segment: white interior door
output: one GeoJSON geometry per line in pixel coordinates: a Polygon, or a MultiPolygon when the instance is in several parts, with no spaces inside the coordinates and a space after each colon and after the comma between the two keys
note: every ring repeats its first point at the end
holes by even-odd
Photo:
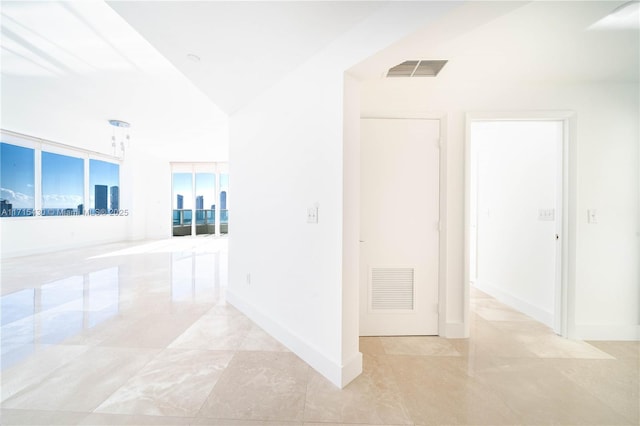
{"type": "Polygon", "coordinates": [[[360,335],[438,335],[439,179],[439,121],[420,119],[361,119],[361,174],[360,335]]]}

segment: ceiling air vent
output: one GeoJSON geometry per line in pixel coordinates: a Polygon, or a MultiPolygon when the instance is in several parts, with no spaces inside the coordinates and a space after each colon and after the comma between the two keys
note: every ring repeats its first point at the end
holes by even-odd
{"type": "Polygon", "coordinates": [[[447,62],[447,60],[408,60],[388,70],[387,77],[436,77],[447,62]]]}

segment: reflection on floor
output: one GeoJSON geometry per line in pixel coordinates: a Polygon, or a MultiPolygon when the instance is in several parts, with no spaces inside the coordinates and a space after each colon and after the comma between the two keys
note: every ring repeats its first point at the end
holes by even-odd
{"type": "Polygon", "coordinates": [[[165,425],[301,425],[356,424],[439,425],[444,424],[525,425],[637,425],[639,421],[639,343],[624,342],[577,342],[556,337],[550,330],[477,291],[473,292],[471,339],[449,340],[437,337],[361,337],[365,373],[340,391],[224,301],[227,257],[226,239],[199,237],[133,244],[120,244],[47,255],[4,260],[2,266],[2,424],[165,425]]]}

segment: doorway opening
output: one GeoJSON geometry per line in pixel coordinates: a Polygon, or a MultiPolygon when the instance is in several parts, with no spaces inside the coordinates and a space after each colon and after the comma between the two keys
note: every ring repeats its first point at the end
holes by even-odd
{"type": "MultiPolygon", "coordinates": [[[[566,335],[566,284],[563,272],[563,260],[566,214],[565,193],[566,175],[567,117],[542,119],[469,118],[467,125],[467,235],[467,286],[476,288],[514,309],[523,313],[552,328],[557,334],[566,335]]],[[[466,303],[469,310],[468,287],[466,303]]]]}
{"type": "Polygon", "coordinates": [[[228,202],[229,180],[228,167],[226,163],[172,163],[172,236],[211,235],[224,235],[228,233],[228,223],[229,209],[228,202]]]}

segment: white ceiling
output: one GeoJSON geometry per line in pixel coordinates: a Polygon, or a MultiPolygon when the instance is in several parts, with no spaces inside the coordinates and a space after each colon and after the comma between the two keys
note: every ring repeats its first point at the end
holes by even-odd
{"type": "Polygon", "coordinates": [[[398,63],[406,59],[449,59],[448,63],[437,78],[442,84],[463,84],[480,82],[533,81],[595,82],[600,81],[637,82],[640,76],[639,68],[640,38],[639,34],[640,18],[636,12],[636,26],[631,28],[625,19],[624,25],[593,28],[595,24],[625,2],[609,1],[565,2],[544,1],[527,3],[505,2],[472,2],[445,17],[436,24],[393,45],[354,67],[352,71],[361,78],[380,78],[389,65],[398,63]]]}
{"type": "Polygon", "coordinates": [[[193,2],[171,1],[155,2],[113,1],[107,3],[227,113],[233,113],[284,75],[310,58],[322,48],[378,9],[387,2],[289,1],[205,1],[193,2]],[[188,53],[200,57],[200,62],[195,63],[187,58],[188,53]]]}
{"type": "Polygon", "coordinates": [[[111,127],[107,120],[118,119],[131,123],[132,144],[157,156],[178,161],[207,158],[227,158],[227,134],[221,134],[228,118],[216,105],[104,2],[31,2],[2,0],[2,25],[1,52],[3,128],[72,145],[79,145],[98,152],[111,153],[111,127]],[[60,123],[69,123],[67,132],[59,131],[60,123]]]}
{"type": "MultiPolygon", "coordinates": [[[[235,111],[360,22],[389,6],[402,7],[400,2],[259,1],[255,2],[210,1],[20,2],[2,1],[2,101],[4,110],[19,105],[23,97],[52,116],[65,109],[79,122],[105,123],[112,118],[132,122],[132,135],[144,146],[166,158],[185,161],[226,156],[226,138],[219,132],[227,114],[235,111]],[[189,53],[201,57],[197,63],[186,58],[189,53]]],[[[586,81],[638,81],[640,43],[638,25],[619,28],[609,25],[592,26],[624,2],[612,1],[470,2],[457,7],[433,24],[354,66],[350,71],[363,79],[382,78],[388,68],[408,59],[446,59],[450,61],[436,79],[444,83],[461,84],[471,81],[535,80],[586,81]]],[[[27,112],[34,107],[22,105],[27,112]]]]}
{"type": "MultiPolygon", "coordinates": [[[[448,63],[438,80],[454,84],[462,84],[472,81],[531,81],[536,80],[577,81],[638,81],[639,51],[638,14],[627,16],[622,29],[610,24],[593,29],[595,23],[626,2],[605,0],[601,1],[554,1],[520,2],[471,1],[464,3],[429,27],[391,46],[349,70],[361,78],[382,78],[388,68],[408,59],[449,59],[448,63]]],[[[213,1],[197,2],[152,2],[118,1],[108,3],[223,110],[232,113],[358,22],[388,6],[398,7],[402,2],[343,2],[303,1],[281,2],[264,1],[252,2],[213,1]],[[200,56],[202,62],[194,63],[186,58],[189,53],[200,56]]]]}

